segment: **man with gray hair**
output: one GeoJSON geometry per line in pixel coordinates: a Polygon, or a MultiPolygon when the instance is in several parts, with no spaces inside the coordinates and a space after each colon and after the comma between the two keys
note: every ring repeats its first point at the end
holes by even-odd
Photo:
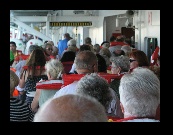
{"type": "Polygon", "coordinates": [[[156,75],[150,70],[146,68],[138,67],[133,70],[133,72],[126,74],[121,78],[119,90],[120,96],[121,107],[124,114],[124,119],[118,121],[127,122],[159,122],[159,120],[155,120],[156,112],[156,110],[158,106],[160,103],[160,82],[156,75]]]}
{"type": "MultiPolygon", "coordinates": [[[[86,50],[88,51],[83,51],[79,52],[75,58],[74,63],[76,66],[76,70],[78,74],[86,74],[96,72],[98,71],[97,57],[96,56],[93,52],[86,50]]],[[[62,88],[58,91],[56,93],[54,96],[54,97],[58,97],[66,94],[75,94],[76,92],[75,88],[76,90],[77,81],[74,82],[62,88]]]]}
{"type": "Polygon", "coordinates": [[[68,94],[70,95],[66,95],[56,98],[51,98],[48,100],[43,104],[35,115],[34,120],[34,122],[108,122],[104,107],[94,98],[90,96],[86,96],[74,95],[68,94]]]}
{"type": "Polygon", "coordinates": [[[107,114],[107,116],[113,116],[119,118],[123,118],[123,115],[120,107],[120,103],[117,97],[116,96],[114,91],[110,88],[108,83],[107,80],[106,80],[95,73],[91,73],[86,75],[79,80],[77,85],[76,88],[76,93],[84,96],[89,95],[95,98],[105,107],[105,111],[107,114]],[[110,111],[111,109],[111,113],[110,111]]]}

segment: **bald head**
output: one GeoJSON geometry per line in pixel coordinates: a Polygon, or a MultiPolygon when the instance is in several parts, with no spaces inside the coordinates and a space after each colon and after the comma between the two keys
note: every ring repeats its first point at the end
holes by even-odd
{"type": "Polygon", "coordinates": [[[52,98],[45,102],[38,111],[35,115],[34,120],[34,122],[107,122],[107,118],[104,107],[95,99],[91,97],[87,96],[86,97],[77,95],[65,95],[60,97],[52,99],[52,98]]]}

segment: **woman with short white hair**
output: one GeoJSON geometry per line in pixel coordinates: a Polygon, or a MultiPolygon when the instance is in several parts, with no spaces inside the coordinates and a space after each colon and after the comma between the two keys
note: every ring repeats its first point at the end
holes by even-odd
{"type": "MultiPolygon", "coordinates": [[[[129,56],[128,58],[128,56],[120,55],[122,56],[119,56],[115,57],[117,56],[112,56],[110,59],[112,63],[111,68],[111,73],[114,74],[124,74],[128,72],[130,68],[129,56]]],[[[120,79],[115,79],[110,83],[110,87],[114,90],[118,97],[119,98],[120,98],[119,91],[120,79]]]]}
{"type": "Polygon", "coordinates": [[[63,65],[62,64],[59,60],[55,59],[51,59],[51,60],[47,62],[45,66],[47,75],[48,77],[48,81],[45,81],[41,80],[38,84],[37,82],[37,86],[39,85],[48,84],[46,85],[50,87],[49,88],[48,90],[46,89],[36,89],[36,93],[32,102],[31,107],[34,112],[37,112],[38,107],[42,106],[42,104],[56,93],[58,89],[54,89],[51,84],[54,83],[59,83],[61,84],[62,82],[61,77],[61,73],[65,72],[64,71],[63,65]]]}

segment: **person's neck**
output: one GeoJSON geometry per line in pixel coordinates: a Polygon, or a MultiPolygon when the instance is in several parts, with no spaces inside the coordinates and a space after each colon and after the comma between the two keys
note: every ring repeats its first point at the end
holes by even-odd
{"type": "Polygon", "coordinates": [[[80,74],[89,74],[92,73],[88,70],[78,70],[77,73],[80,74]]]}

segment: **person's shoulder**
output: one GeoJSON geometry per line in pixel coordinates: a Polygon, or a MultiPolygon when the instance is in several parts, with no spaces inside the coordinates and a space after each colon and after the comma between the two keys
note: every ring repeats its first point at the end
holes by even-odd
{"type": "Polygon", "coordinates": [[[76,84],[77,86],[77,81],[74,82],[68,85],[63,87],[55,93],[54,98],[68,94],[75,94],[76,84]]]}

